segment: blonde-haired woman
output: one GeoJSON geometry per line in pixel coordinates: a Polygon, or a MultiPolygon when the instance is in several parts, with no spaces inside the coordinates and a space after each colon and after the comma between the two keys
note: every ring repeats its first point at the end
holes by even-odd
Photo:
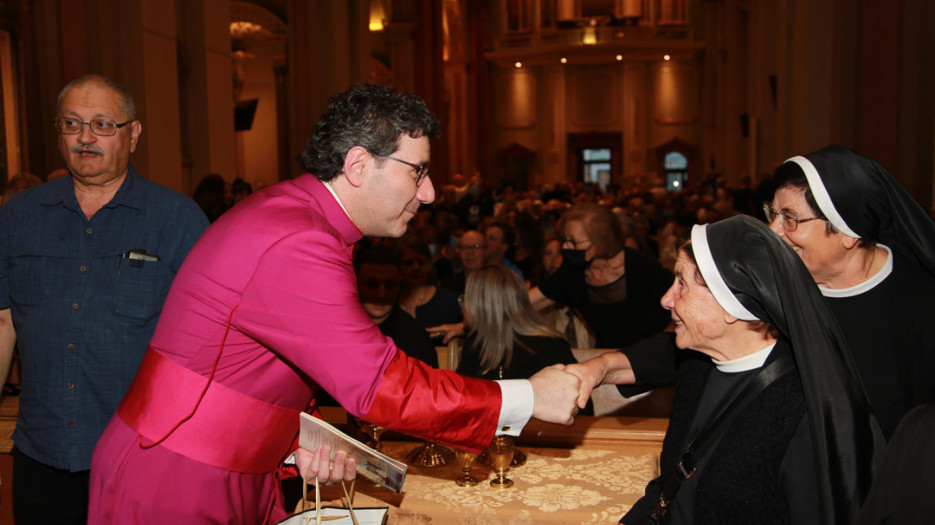
{"type": "MultiPolygon", "coordinates": [[[[548,326],[531,305],[524,282],[516,273],[505,267],[497,265],[486,267],[471,273],[467,280],[463,306],[467,335],[457,373],[468,376],[491,379],[523,379],[528,378],[543,368],[555,364],[567,365],[576,362],[568,343],[559,332],[548,326]]],[[[580,415],[593,415],[593,409],[589,405],[580,415]]]]}

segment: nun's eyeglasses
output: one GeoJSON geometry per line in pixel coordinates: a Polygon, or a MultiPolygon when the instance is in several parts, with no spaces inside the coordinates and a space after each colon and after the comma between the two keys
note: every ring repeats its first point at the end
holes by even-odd
{"type": "Polygon", "coordinates": [[[793,232],[797,230],[799,223],[810,221],[823,218],[818,216],[801,219],[797,218],[793,213],[787,210],[778,211],[772,208],[768,203],[764,203],[763,210],[768,224],[771,224],[778,217],[782,228],[787,232],[793,232]]]}

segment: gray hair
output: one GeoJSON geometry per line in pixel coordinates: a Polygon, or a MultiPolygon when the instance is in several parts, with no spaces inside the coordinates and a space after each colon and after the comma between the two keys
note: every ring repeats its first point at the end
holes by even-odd
{"type": "Polygon", "coordinates": [[[92,84],[109,89],[117,95],[119,106],[126,116],[128,121],[132,121],[137,120],[137,113],[135,103],[131,94],[121,85],[115,81],[109,78],[99,74],[92,73],[86,74],[73,80],[63,87],[58,96],[57,101],[57,113],[61,112],[63,99],[70,90],[88,84],[92,84]]]}

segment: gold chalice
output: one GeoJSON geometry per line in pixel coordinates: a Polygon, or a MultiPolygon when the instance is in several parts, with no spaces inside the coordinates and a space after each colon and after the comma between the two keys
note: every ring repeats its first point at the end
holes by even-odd
{"type": "MultiPolygon", "coordinates": [[[[525,464],[527,460],[527,455],[518,448],[514,448],[514,452],[510,467],[513,468],[521,466],[525,464]]],[[[476,463],[478,463],[485,466],[492,467],[492,460],[487,449],[477,456],[476,463]]]]}
{"type": "MultiPolygon", "coordinates": [[[[514,446],[512,458],[509,465],[511,467],[517,467],[526,463],[528,457],[523,452],[514,446]]],[[[486,466],[490,466],[493,467],[493,463],[490,454],[490,447],[484,451],[476,458],[476,462],[486,466]]],[[[501,366],[498,371],[498,376],[500,379],[504,379],[503,367],[501,366]]],[[[507,436],[502,436],[508,439],[513,443],[511,438],[507,436]]]]}
{"type": "Polygon", "coordinates": [[[477,455],[477,454],[471,452],[455,449],[455,455],[464,475],[456,480],[457,485],[462,486],[475,486],[479,481],[471,475],[472,466],[477,455]]]}
{"type": "Polygon", "coordinates": [[[498,477],[490,481],[490,485],[497,488],[510,488],[515,482],[505,477],[506,472],[508,471],[515,451],[515,447],[512,439],[508,436],[496,436],[487,451],[491,460],[492,466],[498,477]]]}

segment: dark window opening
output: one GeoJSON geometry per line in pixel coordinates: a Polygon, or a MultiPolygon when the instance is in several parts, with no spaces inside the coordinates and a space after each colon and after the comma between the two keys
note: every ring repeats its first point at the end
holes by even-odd
{"type": "Polygon", "coordinates": [[[665,155],[664,160],[664,167],[666,175],[666,189],[669,191],[680,191],[684,188],[688,181],[688,161],[686,156],[679,152],[670,152],[665,155]]]}

